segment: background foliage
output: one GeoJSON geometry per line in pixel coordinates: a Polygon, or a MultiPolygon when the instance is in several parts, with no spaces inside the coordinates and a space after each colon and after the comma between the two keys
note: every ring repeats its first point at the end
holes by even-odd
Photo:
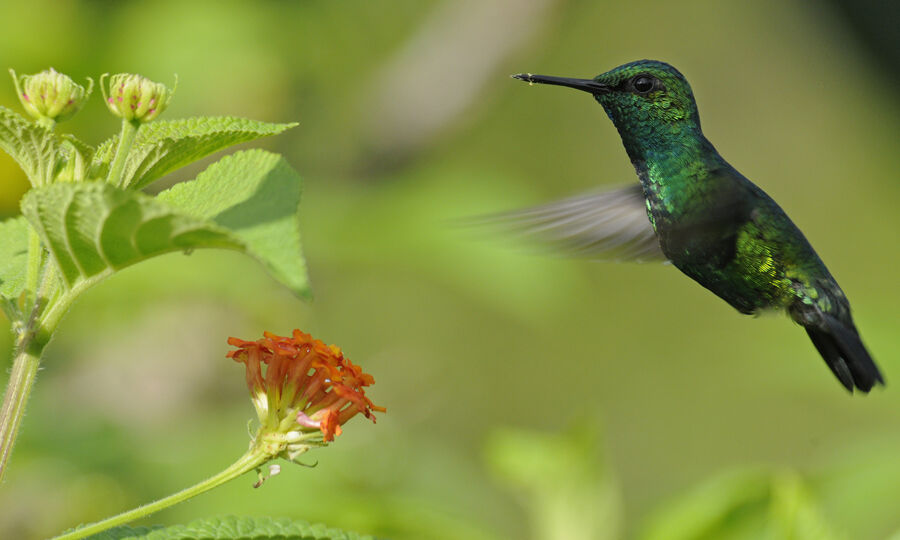
{"type": "MultiPolygon", "coordinates": [[[[754,538],[883,538],[900,528],[900,398],[895,390],[900,340],[897,336],[898,126],[897,71],[888,54],[873,55],[836,8],[799,2],[585,2],[560,0],[279,2],[43,0],[0,4],[0,65],[28,74],[52,66],[76,78],[129,70],[166,82],[177,72],[181,83],[165,118],[225,114],[301,125],[261,145],[283,154],[305,178],[302,233],[315,299],[306,304],[275,283],[260,266],[233,253],[209,251],[167,256],[127,270],[88,293],[71,311],[48,352],[0,498],[0,538],[40,537],[124,509],[188,485],[230,463],[248,444],[244,424],[252,415],[240,366],[224,359],[225,338],[301,328],[340,346],[378,379],[371,396],[388,410],[376,427],[354,423],[312,470],[290,467],[255,492],[249,477],[151,518],[148,523],[181,523],[212,513],[291,517],[393,538],[754,538]],[[783,317],[744,318],[673,269],[656,265],[623,265],[543,258],[454,224],[458,218],[535,203],[634,178],[613,127],[589,97],[554,88],[530,88],[506,77],[521,71],[584,77],[644,56],[669,61],[684,72],[694,87],[706,133],[728,160],[777,199],[806,233],[849,295],[864,339],[887,375],[888,387],[865,398],[844,394],[801,331],[783,317]],[[551,503],[566,498],[594,501],[606,519],[567,530],[579,517],[551,503]]],[[[75,119],[60,126],[97,144],[118,125],[96,96],[75,119]]],[[[14,163],[0,155],[0,216],[15,216],[26,183],[14,163]]],[[[17,108],[12,83],[0,85],[0,103],[17,108]]],[[[201,164],[155,188],[197,175],[201,164]]]]}

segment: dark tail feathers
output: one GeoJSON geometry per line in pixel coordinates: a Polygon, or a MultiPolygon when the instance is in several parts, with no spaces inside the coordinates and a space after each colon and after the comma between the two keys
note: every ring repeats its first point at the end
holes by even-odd
{"type": "Polygon", "coordinates": [[[846,325],[833,316],[823,312],[816,326],[805,326],[806,331],[817,349],[831,370],[848,391],[853,391],[854,387],[867,394],[875,384],[884,384],[884,380],[876,365],[861,341],[858,333],[852,324],[846,325]]]}

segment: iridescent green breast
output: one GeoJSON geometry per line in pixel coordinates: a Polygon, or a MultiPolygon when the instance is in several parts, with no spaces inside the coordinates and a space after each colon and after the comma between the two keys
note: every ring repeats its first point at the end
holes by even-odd
{"type": "Polygon", "coordinates": [[[743,313],[750,313],[769,308],[786,308],[798,301],[805,303],[820,302],[824,310],[831,311],[829,295],[819,294],[820,284],[834,284],[830,274],[801,232],[774,201],[735,171],[724,169],[706,180],[717,188],[700,190],[706,209],[692,207],[686,212],[682,211],[678,219],[656,219],[666,229],[659,236],[667,239],[663,250],[678,268],[743,313]]]}

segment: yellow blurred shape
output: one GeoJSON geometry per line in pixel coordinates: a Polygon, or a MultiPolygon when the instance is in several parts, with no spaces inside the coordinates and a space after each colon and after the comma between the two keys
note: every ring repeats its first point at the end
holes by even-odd
{"type": "Polygon", "coordinates": [[[19,202],[22,196],[29,187],[27,179],[22,171],[11,157],[5,153],[0,152],[0,219],[19,214],[19,202]]]}

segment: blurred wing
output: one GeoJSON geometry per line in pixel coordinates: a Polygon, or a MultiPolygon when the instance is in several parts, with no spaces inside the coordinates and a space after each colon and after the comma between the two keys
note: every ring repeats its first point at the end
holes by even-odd
{"type": "Polygon", "coordinates": [[[655,233],[649,220],[641,186],[637,184],[611,191],[585,194],[540,206],[485,217],[482,222],[522,236],[533,238],[539,243],[567,255],[600,259],[613,259],[643,261],[665,261],[666,257],[661,250],[655,233]]]}

